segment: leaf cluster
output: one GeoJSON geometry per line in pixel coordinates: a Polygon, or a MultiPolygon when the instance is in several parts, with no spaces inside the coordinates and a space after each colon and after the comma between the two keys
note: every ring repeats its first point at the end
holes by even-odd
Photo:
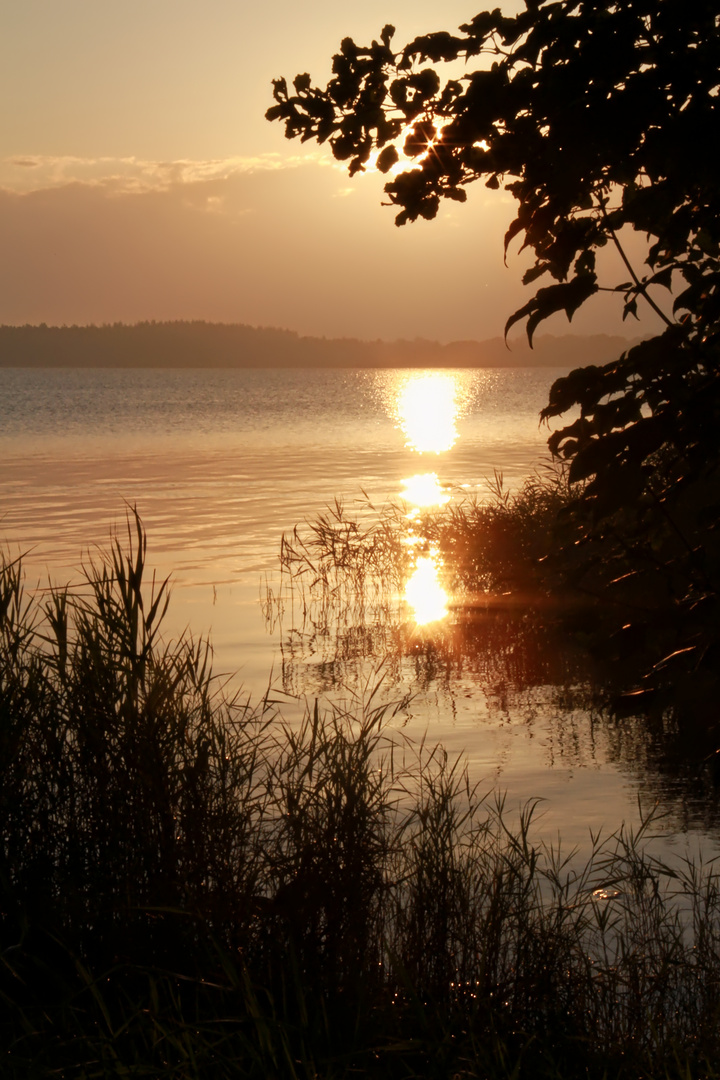
{"type": "Polygon", "coordinates": [[[695,325],[717,317],[720,268],[715,153],[720,131],[717,12],[713,0],[699,0],[689,7],[679,1],[545,0],[510,18],[496,10],[479,14],[454,35],[442,31],[418,37],[396,53],[391,47],[394,29],[386,25],[379,40],[364,48],[346,38],[333,61],[333,77],[324,90],[312,86],[309,75],[297,76],[292,95],[284,79],[274,81],[275,102],[266,117],[285,122],[287,137],[329,142],[336,159],[348,161],[351,175],[365,168],[378,150],[377,167],[387,173],[404,155],[406,167],[385,184],[391,203],[398,207],[397,224],[436,216],[442,198],[465,201],[467,184],[481,180],[492,189],[504,184],[518,201],[518,213],[505,234],[506,248],[517,235],[535,254],[535,265],[524,275],[527,284],[547,274],[558,283],[541,290],[507,324],[526,318],[529,338],[541,320],[562,309],[570,317],[598,287],[594,254],[628,226],[650,235],[649,274],[615,286],[626,296],[626,314],[634,314],[638,299],[652,285],[669,286],[676,271],[685,282],[673,310],[689,313],[695,325]],[[464,62],[464,73],[444,82],[428,63],[464,62]],[[482,66],[467,70],[476,57],[482,66]]]}

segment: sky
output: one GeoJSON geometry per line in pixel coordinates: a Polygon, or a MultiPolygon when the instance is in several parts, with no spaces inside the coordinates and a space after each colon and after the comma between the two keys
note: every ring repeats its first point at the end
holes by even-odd
{"type": "MultiPolygon", "coordinates": [[[[480,9],[477,2],[410,0],[269,0],[27,0],[2,0],[0,55],[0,323],[84,324],[151,319],[201,319],[285,328],[318,337],[484,339],[501,334],[506,318],[532,295],[519,283],[528,258],[512,254],[504,265],[502,237],[514,214],[511,196],[472,185],[466,205],[447,203],[435,220],[396,228],[392,208],[382,206],[384,177],[375,172],[351,178],[327,149],[284,139],[283,125],[263,119],[272,101],[271,79],[308,71],[319,85],[328,81],[332,56],[344,36],[370,42],[388,21],[395,25],[397,45],[428,30],[454,29],[480,9]]],[[[569,325],[562,314],[544,324],[549,332],[621,333],[633,336],[654,329],[650,322],[622,324],[620,299],[603,295],[569,325]]],[[[506,0],[505,11],[520,10],[521,0],[506,0]]]]}

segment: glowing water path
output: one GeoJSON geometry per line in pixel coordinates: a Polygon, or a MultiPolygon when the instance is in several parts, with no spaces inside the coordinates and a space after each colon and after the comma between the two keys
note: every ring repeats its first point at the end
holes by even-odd
{"type": "Polygon", "coordinates": [[[451,449],[458,437],[457,425],[458,413],[458,378],[451,374],[433,372],[427,373],[423,372],[412,376],[400,387],[396,403],[396,413],[405,436],[407,446],[420,453],[432,452],[439,454],[451,449]]]}
{"type": "MultiPolygon", "coordinates": [[[[452,373],[421,372],[408,376],[401,376],[394,401],[394,413],[405,437],[407,447],[420,455],[431,453],[438,456],[450,450],[459,438],[457,425],[461,410],[461,391],[460,378],[452,373]]],[[[415,621],[420,626],[441,620],[448,614],[449,597],[441,582],[442,562],[437,551],[432,549],[416,556],[413,569],[406,584],[403,598],[411,610],[415,621]]],[[[413,507],[407,516],[411,522],[418,517],[421,508],[439,507],[447,503],[451,497],[434,471],[414,474],[402,480],[401,498],[413,507]]],[[[414,547],[419,539],[411,531],[407,541],[414,547]]]]}

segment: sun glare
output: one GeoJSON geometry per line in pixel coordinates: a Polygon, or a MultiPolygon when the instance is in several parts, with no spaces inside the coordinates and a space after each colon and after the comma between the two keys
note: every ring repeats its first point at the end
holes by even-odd
{"type": "Polygon", "coordinates": [[[406,437],[406,445],[420,452],[442,453],[453,446],[458,436],[456,425],[458,410],[458,389],[456,380],[451,374],[433,372],[410,378],[399,390],[396,407],[398,418],[406,437]]]}
{"type": "MultiPolygon", "coordinates": [[[[417,123],[423,120],[419,117],[405,125],[401,131],[395,143],[399,155],[398,160],[387,172],[388,177],[392,178],[403,172],[415,171],[421,169],[424,161],[431,155],[436,144],[440,142],[443,129],[452,121],[452,117],[443,117],[435,115],[432,119],[432,124],[435,129],[435,136],[427,142],[427,149],[415,156],[409,156],[405,154],[403,148],[408,137],[414,130],[417,123]]],[[[378,149],[372,153],[365,167],[365,172],[378,172],[376,162],[382,151],[378,149]]]]}
{"type": "Polygon", "coordinates": [[[418,558],[416,566],[405,588],[405,599],[411,608],[417,625],[423,625],[440,620],[447,614],[448,597],[439,580],[439,571],[442,564],[434,552],[429,555],[418,558]]]}

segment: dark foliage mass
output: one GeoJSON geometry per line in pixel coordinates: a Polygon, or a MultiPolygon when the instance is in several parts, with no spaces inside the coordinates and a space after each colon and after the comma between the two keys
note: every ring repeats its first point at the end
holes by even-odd
{"type": "Polygon", "coordinates": [[[351,175],[373,162],[381,172],[395,172],[384,188],[401,224],[436,215],[442,198],[465,201],[467,184],[503,185],[517,199],[517,212],[506,233],[505,249],[517,238],[535,257],[524,283],[552,279],[507,320],[506,330],[524,321],[529,341],[544,318],[563,310],[569,318],[601,288],[617,292],[625,319],[646,303],[662,321],[665,330],[605,365],[580,368],[553,384],[543,418],[568,418],[550,439],[551,451],[569,461],[576,497],[562,524],[563,559],[574,584],[607,600],[607,629],[620,633],[619,651],[638,650],[649,672],[643,690],[655,695],[661,682],[682,682],[694,707],[706,707],[718,666],[720,485],[717,430],[720,419],[720,203],[715,149],[720,143],[720,20],[714,0],[527,0],[524,12],[508,18],[497,9],[479,13],[456,33],[429,33],[395,51],[391,25],[367,48],[345,38],[326,89],[314,88],[308,75],[297,76],[291,93],[284,80],[276,80],[269,119],[285,121],[287,137],[328,141],[336,158],[348,161],[351,175]],[[609,244],[619,252],[627,271],[626,281],[599,281],[596,254],[609,244]],[[647,254],[643,268],[631,265],[623,245],[631,229],[647,236],[647,254]],[[449,63],[450,77],[443,82],[433,65],[449,63]]]}

